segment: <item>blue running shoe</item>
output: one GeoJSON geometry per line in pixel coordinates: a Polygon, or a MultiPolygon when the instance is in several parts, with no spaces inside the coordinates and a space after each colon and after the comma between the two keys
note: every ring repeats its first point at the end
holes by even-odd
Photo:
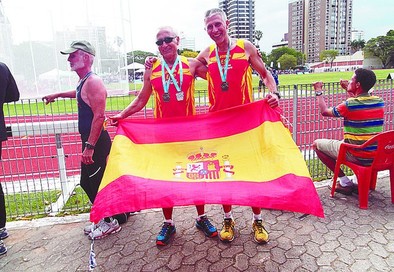
{"type": "Polygon", "coordinates": [[[6,228],[4,227],[5,228],[0,228],[0,240],[2,240],[8,237],[9,235],[6,228]]]}
{"type": "Polygon", "coordinates": [[[156,239],[156,244],[162,246],[163,246],[167,245],[171,237],[175,234],[176,230],[175,226],[170,223],[166,222],[164,222],[161,230],[156,239]]]}
{"type": "Polygon", "coordinates": [[[7,253],[7,248],[3,242],[4,241],[0,240],[0,255],[3,255],[7,253]]]}
{"type": "Polygon", "coordinates": [[[208,237],[216,237],[218,234],[216,227],[212,225],[206,215],[205,215],[201,217],[200,216],[200,220],[196,219],[196,227],[204,232],[204,234],[208,237]]]}

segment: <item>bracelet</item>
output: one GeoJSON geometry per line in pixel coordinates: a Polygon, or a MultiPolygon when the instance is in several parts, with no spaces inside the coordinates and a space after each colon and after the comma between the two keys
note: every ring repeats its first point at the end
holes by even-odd
{"type": "Polygon", "coordinates": [[[95,149],[95,146],[89,143],[90,142],[85,142],[85,147],[89,150],[95,149]]]}
{"type": "Polygon", "coordinates": [[[279,92],[275,92],[272,94],[276,94],[279,100],[280,98],[281,100],[281,96],[279,92]]]}
{"type": "Polygon", "coordinates": [[[319,91],[315,93],[316,96],[320,96],[324,93],[321,91],[319,91]]]}

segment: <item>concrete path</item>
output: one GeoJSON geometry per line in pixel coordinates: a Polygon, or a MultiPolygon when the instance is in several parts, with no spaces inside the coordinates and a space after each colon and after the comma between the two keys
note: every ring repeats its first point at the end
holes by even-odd
{"type": "MultiPolygon", "coordinates": [[[[330,198],[327,183],[320,183],[317,187],[324,209],[326,217],[320,218],[289,212],[270,210],[263,211],[265,225],[270,234],[270,242],[265,245],[258,245],[253,242],[251,233],[252,213],[249,207],[233,207],[237,231],[236,239],[231,244],[225,244],[216,239],[207,238],[194,227],[195,207],[177,207],[174,212],[174,218],[177,228],[177,233],[169,246],[161,247],[155,246],[155,238],[161,226],[162,218],[161,210],[148,210],[131,217],[120,232],[94,243],[97,265],[94,271],[267,271],[394,271],[394,206],[391,202],[389,177],[379,177],[376,191],[370,193],[368,210],[358,209],[358,200],[356,196],[344,197],[337,193],[335,198],[330,198]]],[[[78,216],[59,218],[48,218],[26,222],[10,222],[6,225],[11,236],[5,240],[9,252],[0,258],[0,271],[27,271],[31,272],[56,271],[88,271],[89,252],[91,243],[83,233],[83,228],[88,222],[88,214],[78,216]]],[[[222,214],[221,205],[207,205],[207,215],[217,227],[221,228],[222,214]]]]}

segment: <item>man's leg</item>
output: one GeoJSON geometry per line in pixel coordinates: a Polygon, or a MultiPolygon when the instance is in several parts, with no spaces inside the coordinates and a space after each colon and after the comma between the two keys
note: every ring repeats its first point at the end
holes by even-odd
{"type": "Polygon", "coordinates": [[[162,209],[165,220],[159,233],[156,239],[156,244],[160,246],[164,246],[168,244],[170,239],[176,232],[175,224],[174,223],[172,217],[173,213],[173,209],[172,207],[170,208],[164,208],[162,209]]]}
{"type": "Polygon", "coordinates": [[[205,206],[203,205],[196,205],[196,206],[198,217],[196,220],[196,224],[195,224],[198,229],[202,230],[207,237],[216,237],[218,233],[216,227],[214,227],[208,218],[205,214],[205,206]]]}
{"type": "MultiPolygon", "coordinates": [[[[339,151],[340,145],[342,141],[335,140],[319,139],[314,141],[313,148],[320,160],[333,172],[335,171],[335,167],[337,158],[339,151]]],[[[351,195],[356,188],[352,181],[346,176],[344,172],[340,169],[338,176],[339,178],[339,182],[336,186],[336,192],[346,195],[351,195]]]]}
{"type": "Polygon", "coordinates": [[[224,216],[223,225],[222,229],[219,234],[219,239],[224,242],[230,242],[234,240],[235,234],[235,223],[232,214],[232,206],[230,205],[223,205],[224,216]]]}
{"type": "Polygon", "coordinates": [[[264,227],[262,222],[261,209],[260,207],[252,207],[253,215],[253,221],[252,228],[254,235],[254,241],[259,244],[263,244],[268,242],[269,241],[269,237],[268,233],[264,227]]]}

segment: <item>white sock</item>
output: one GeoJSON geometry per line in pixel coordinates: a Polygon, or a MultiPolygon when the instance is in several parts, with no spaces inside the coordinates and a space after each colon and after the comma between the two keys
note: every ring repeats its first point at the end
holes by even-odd
{"type": "Polygon", "coordinates": [[[353,186],[353,182],[346,176],[342,176],[344,177],[339,177],[339,181],[341,186],[346,187],[353,186]]]}
{"type": "Polygon", "coordinates": [[[224,216],[225,219],[231,218],[232,219],[233,218],[231,210],[229,213],[225,213],[224,216]]]}
{"type": "Polygon", "coordinates": [[[198,221],[200,221],[203,216],[205,216],[205,213],[201,215],[198,215],[197,220],[198,221]]]}
{"type": "Polygon", "coordinates": [[[172,219],[168,219],[168,220],[163,221],[169,223],[172,225],[174,225],[174,223],[172,219]]]}
{"type": "Polygon", "coordinates": [[[261,214],[253,214],[253,219],[256,220],[262,220],[262,218],[261,214]]]}

